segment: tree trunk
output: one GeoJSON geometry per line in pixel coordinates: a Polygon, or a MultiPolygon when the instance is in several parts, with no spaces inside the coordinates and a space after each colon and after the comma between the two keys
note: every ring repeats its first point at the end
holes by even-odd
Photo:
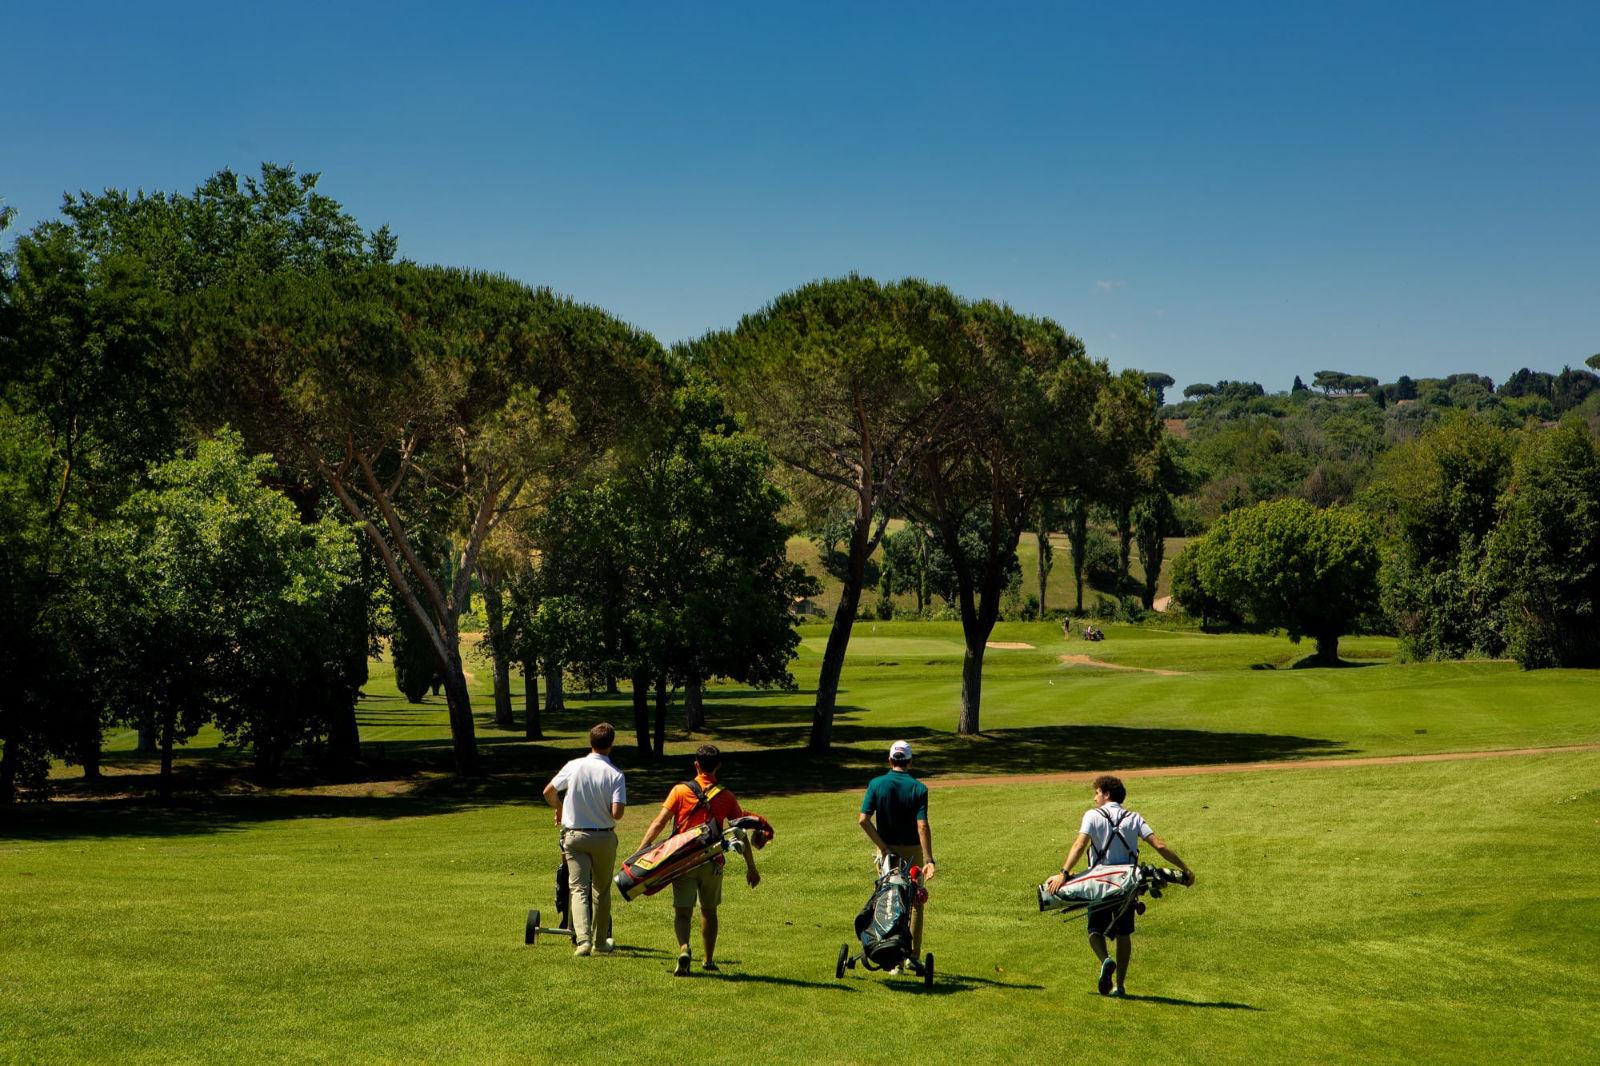
{"type": "Polygon", "coordinates": [[[980,717],[983,663],[986,646],[986,640],[981,638],[975,642],[969,638],[966,642],[962,673],[961,707],[957,731],[961,735],[977,735],[980,731],[980,717]]]}
{"type": "Polygon", "coordinates": [[[483,596],[488,632],[487,636],[493,672],[494,719],[496,727],[507,730],[515,729],[510,689],[509,662],[504,652],[504,617],[503,597],[499,586],[483,582],[483,596]]]}
{"type": "Polygon", "coordinates": [[[18,760],[16,737],[8,737],[0,742],[0,807],[8,807],[14,804],[16,796],[15,786],[18,760]]]}
{"type": "Polygon", "coordinates": [[[1130,566],[1132,535],[1131,507],[1126,504],[1118,504],[1116,511],[1116,522],[1119,545],[1119,563],[1117,597],[1119,601],[1124,598],[1130,579],[1130,566]]]}
{"type": "Polygon", "coordinates": [[[694,733],[704,731],[706,722],[703,704],[703,683],[699,677],[690,677],[685,685],[685,722],[687,732],[694,733]]]}
{"type": "Polygon", "coordinates": [[[635,672],[632,676],[632,700],[634,715],[634,721],[637,745],[642,755],[648,757],[652,756],[649,715],[649,680],[647,675],[641,672],[635,672]]]}
{"type": "Polygon", "coordinates": [[[1087,543],[1087,507],[1080,502],[1074,506],[1068,515],[1067,532],[1069,542],[1076,594],[1076,613],[1080,615],[1084,612],[1083,598],[1086,563],[1085,559],[1087,543]]]}
{"type": "Polygon", "coordinates": [[[670,693],[665,677],[658,677],[655,682],[654,756],[659,759],[664,757],[664,738],[666,714],[670,704],[670,693]]]}
{"type": "Polygon", "coordinates": [[[533,658],[523,662],[521,669],[523,674],[525,687],[525,735],[528,740],[543,740],[539,704],[539,688],[537,662],[533,658]]]}
{"type": "Polygon", "coordinates": [[[1335,666],[1339,664],[1338,651],[1339,635],[1335,633],[1326,635],[1320,635],[1315,638],[1316,646],[1316,658],[1326,666],[1335,666]]]}
{"type": "Polygon", "coordinates": [[[472,776],[477,774],[479,766],[470,692],[465,679],[455,627],[451,625],[447,648],[449,661],[442,674],[451,728],[454,760],[458,776],[472,776]]]}
{"type": "Polygon", "coordinates": [[[144,755],[156,754],[158,747],[158,731],[152,726],[140,725],[137,730],[137,738],[136,753],[144,755]]]}
{"type": "Polygon", "coordinates": [[[849,549],[847,573],[821,665],[808,748],[816,753],[829,750],[838,685],[851,632],[857,613],[865,579],[865,566],[872,547],[871,534],[872,516],[870,510],[858,514],[853,526],[849,549]]]}
{"type": "Polygon", "coordinates": [[[852,587],[847,584],[842,591],[825,651],[820,671],[811,731],[808,746],[810,750],[818,752],[828,751],[831,743],[831,732],[835,710],[837,690],[843,663],[858,605],[861,592],[859,585],[852,587]]]}
{"type": "Polygon", "coordinates": [[[1049,539],[1050,534],[1042,522],[1040,528],[1037,532],[1038,550],[1038,618],[1043,621],[1047,608],[1047,587],[1048,577],[1053,564],[1053,549],[1049,539]]]}
{"type": "Polygon", "coordinates": [[[564,702],[564,681],[562,663],[547,660],[545,673],[546,691],[545,712],[562,712],[566,710],[564,702]]]}
{"type": "Polygon", "coordinates": [[[614,674],[607,673],[605,676],[605,694],[610,695],[620,695],[620,690],[617,679],[614,674]]]}
{"type": "Polygon", "coordinates": [[[337,766],[347,766],[360,758],[360,739],[356,708],[359,692],[342,692],[335,703],[330,724],[329,745],[330,760],[337,766]]]}
{"type": "Polygon", "coordinates": [[[159,782],[159,796],[164,801],[170,801],[173,793],[172,771],[175,724],[175,712],[168,711],[163,714],[160,737],[161,756],[159,782]]]}
{"type": "Polygon", "coordinates": [[[100,727],[98,712],[91,710],[83,713],[82,730],[79,741],[77,755],[83,770],[83,778],[88,781],[98,781],[101,777],[101,769],[103,737],[100,727]]]}

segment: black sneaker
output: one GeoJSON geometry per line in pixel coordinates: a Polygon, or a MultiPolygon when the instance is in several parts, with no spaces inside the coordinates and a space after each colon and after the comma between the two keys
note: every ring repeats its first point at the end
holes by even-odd
{"type": "Polygon", "coordinates": [[[674,976],[682,977],[690,975],[691,956],[687,951],[678,956],[674,972],[674,976]]]}
{"type": "Polygon", "coordinates": [[[703,965],[703,969],[708,972],[719,972],[719,968],[714,961],[706,961],[703,965]]]}
{"type": "Polygon", "coordinates": [[[1116,965],[1114,959],[1109,957],[1102,961],[1097,987],[1100,995],[1108,995],[1112,990],[1115,974],[1116,965]]]}

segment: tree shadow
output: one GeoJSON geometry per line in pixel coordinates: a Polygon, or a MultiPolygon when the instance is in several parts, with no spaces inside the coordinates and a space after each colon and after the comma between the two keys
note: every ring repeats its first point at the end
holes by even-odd
{"type": "Polygon", "coordinates": [[[1313,654],[1294,661],[1291,665],[1291,669],[1340,669],[1363,668],[1383,665],[1379,662],[1338,659],[1331,663],[1313,654]]]}

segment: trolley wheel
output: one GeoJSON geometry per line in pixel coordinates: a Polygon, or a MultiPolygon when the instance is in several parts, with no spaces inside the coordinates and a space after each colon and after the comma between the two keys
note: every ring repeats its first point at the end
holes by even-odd
{"type": "Polygon", "coordinates": [[[846,966],[849,959],[849,944],[841,944],[837,957],[836,968],[836,978],[843,979],[846,966]]]}
{"type": "Polygon", "coordinates": [[[930,952],[925,957],[923,968],[923,976],[925,987],[931,988],[933,984],[935,971],[933,954],[930,952]]]}
{"type": "Polygon", "coordinates": [[[531,945],[535,944],[539,931],[541,914],[539,910],[529,910],[525,930],[525,945],[531,945]]]}

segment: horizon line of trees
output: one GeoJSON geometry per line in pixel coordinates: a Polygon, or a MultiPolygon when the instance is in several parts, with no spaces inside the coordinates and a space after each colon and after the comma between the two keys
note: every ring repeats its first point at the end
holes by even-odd
{"type": "MultiPolygon", "coordinates": [[[[797,527],[825,536],[842,590],[816,683],[809,748],[828,749],[847,644],[867,590],[941,597],[958,611],[965,643],[958,731],[980,733],[984,652],[1005,600],[1019,590],[1018,540],[1031,531],[1040,541],[1038,610],[1043,613],[1052,531],[1066,534],[1080,612],[1087,567],[1111,571],[1118,594],[1152,607],[1167,538],[1211,528],[1211,542],[1233,546],[1183,564],[1187,603],[1314,637],[1328,662],[1352,620],[1372,614],[1375,530],[1404,546],[1407,530],[1329,508],[1360,499],[1406,513],[1375,487],[1386,456],[1434,439],[1441,397],[1476,425],[1498,425],[1583,392],[1581,377],[1524,373],[1495,394],[1487,379],[1417,384],[1417,404],[1383,406],[1384,385],[1328,370],[1285,397],[1244,381],[1186,389],[1187,439],[1162,430],[1170,374],[1112,369],[1057,323],[919,279],[884,282],[854,275],[800,285],[728,328],[669,349],[603,311],[497,275],[405,263],[388,228],[366,232],[306,174],[264,163],[259,178],[219,171],[190,194],[79,194],[0,253],[0,534],[7,615],[0,638],[0,803],[62,758],[96,774],[104,729],[131,725],[160,756],[167,791],[173,750],[208,724],[253,753],[259,775],[270,779],[293,750],[343,766],[361,756],[355,709],[371,657],[385,644],[405,695],[444,690],[457,772],[481,768],[461,649],[461,620],[479,597],[497,726],[512,729],[511,672],[524,676],[526,737],[541,738],[540,706],[559,708],[567,676],[613,693],[630,684],[639,753],[660,758],[671,703],[681,692],[686,730],[705,727],[701,693],[712,679],[793,688],[794,604],[817,586],[784,552],[797,527]],[[1319,585],[1256,587],[1298,537],[1334,552],[1319,585]],[[1305,601],[1340,603],[1335,621],[1294,612],[1305,601]],[[1143,588],[1129,577],[1135,552],[1145,567],[1143,588]]],[[[1545,501],[1586,478],[1581,446],[1560,436],[1565,450],[1507,445],[1490,483],[1495,526],[1445,560],[1416,548],[1406,575],[1385,573],[1383,599],[1395,618],[1423,617],[1401,591],[1435,568],[1486,568],[1523,621],[1505,620],[1501,645],[1400,627],[1419,655],[1504,646],[1532,665],[1571,659],[1550,633],[1582,632],[1581,610],[1539,604],[1527,569],[1560,570],[1561,558],[1514,561],[1512,528],[1592,552],[1578,525],[1561,533],[1545,501]]],[[[1600,406],[1592,389],[1568,413],[1600,406]]]]}

